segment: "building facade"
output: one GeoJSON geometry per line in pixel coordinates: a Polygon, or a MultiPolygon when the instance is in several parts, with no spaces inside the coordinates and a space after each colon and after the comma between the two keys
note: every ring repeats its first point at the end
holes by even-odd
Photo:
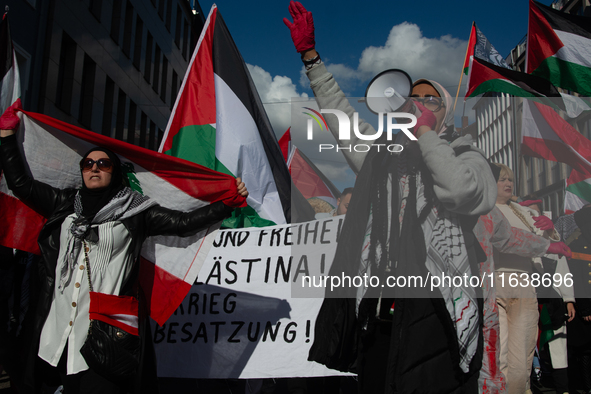
{"type": "Polygon", "coordinates": [[[157,149],[167,124],[202,24],[202,14],[197,2],[178,0],[14,0],[8,3],[12,35],[22,76],[24,109],[42,113],[78,126],[146,148],[157,149]]]}
{"type": "MultiPolygon", "coordinates": [[[[515,172],[515,195],[520,196],[534,194],[544,201],[544,210],[552,212],[552,217],[556,218],[564,213],[564,200],[566,180],[570,173],[570,167],[565,164],[522,155],[520,143],[521,139],[522,98],[500,94],[487,94],[474,105],[476,116],[476,143],[485,153],[487,158],[491,161],[505,164],[515,172]]],[[[565,0],[553,3],[553,7],[569,13],[589,16],[591,9],[589,5],[589,0],[565,0]]],[[[512,69],[525,72],[526,36],[520,43],[514,48],[505,60],[512,69]]],[[[586,138],[591,139],[591,113],[579,117],[576,122],[571,122],[574,128],[583,134],[586,138]]]]}

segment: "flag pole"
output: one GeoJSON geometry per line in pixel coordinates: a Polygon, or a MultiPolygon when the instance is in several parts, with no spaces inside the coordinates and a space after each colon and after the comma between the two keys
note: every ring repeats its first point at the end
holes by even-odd
{"type": "MultiPolygon", "coordinates": [[[[463,78],[464,73],[464,69],[462,65],[462,67],[460,79],[458,86],[454,103],[453,111],[455,114],[455,110],[458,98],[461,85],[463,78]]],[[[470,37],[469,38],[469,39],[466,51],[465,58],[466,59],[468,52],[470,48],[470,37]]],[[[472,27],[474,27],[475,22],[473,21],[472,27]]],[[[472,28],[470,34],[471,37],[472,28]]]]}
{"type": "Polygon", "coordinates": [[[461,85],[463,77],[464,72],[462,67],[462,70],[459,84],[458,85],[458,86],[454,103],[453,111],[455,114],[455,110],[458,98],[461,85]]]}

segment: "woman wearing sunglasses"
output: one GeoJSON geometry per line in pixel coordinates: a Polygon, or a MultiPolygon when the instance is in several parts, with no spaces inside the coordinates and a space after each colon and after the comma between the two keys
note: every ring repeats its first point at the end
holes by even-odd
{"type": "MultiPolygon", "coordinates": [[[[382,284],[389,278],[460,276],[478,276],[478,243],[471,231],[479,216],[488,213],[494,206],[496,198],[495,182],[483,153],[472,145],[471,137],[460,137],[454,131],[453,99],[444,87],[435,81],[420,79],[413,84],[412,95],[421,114],[413,131],[418,141],[412,141],[400,132],[395,141],[377,140],[375,144],[395,142],[404,146],[403,152],[395,153],[374,149],[367,152],[349,152],[350,146],[362,142],[351,129],[351,140],[339,141],[341,149],[357,178],[330,275],[377,276],[382,284]]],[[[336,289],[325,299],[316,321],[314,341],[308,358],[339,370],[356,372],[359,376],[359,393],[421,392],[456,393],[478,392],[478,373],[482,360],[482,300],[478,297],[481,289],[464,284],[443,285],[428,293],[421,292],[418,286],[396,287],[369,287],[336,289]]],[[[355,111],[316,51],[313,16],[298,2],[290,1],[289,10],[293,21],[284,18],[297,51],[300,55],[320,109],[337,109],[352,116],[355,111]]],[[[338,141],[339,124],[336,116],[325,116],[329,129],[338,141]]],[[[369,123],[360,120],[358,129],[361,134],[375,135],[376,131],[369,123]]]]}
{"type": "MultiPolygon", "coordinates": [[[[142,243],[149,235],[192,235],[229,216],[234,208],[220,202],[189,212],[175,211],[161,207],[148,197],[142,195],[125,186],[121,163],[117,155],[105,148],[95,147],[84,154],[79,168],[83,182],[81,189],[57,189],[32,179],[26,173],[16,141],[15,131],[20,121],[16,114],[20,101],[5,112],[0,119],[0,154],[7,183],[16,196],[48,219],[37,240],[44,260],[40,267],[41,291],[33,328],[33,347],[38,346],[38,350],[32,351],[27,364],[28,374],[39,382],[44,369],[59,373],[65,393],[98,393],[157,392],[155,364],[147,320],[142,312],[146,308],[142,292],[138,285],[139,255],[142,243]],[[80,351],[89,331],[90,286],[93,292],[103,295],[139,299],[139,312],[135,322],[141,345],[140,365],[134,377],[121,381],[114,382],[100,375],[88,366],[80,351]]],[[[249,195],[245,185],[238,177],[236,183],[237,193],[243,197],[249,195]]]]}

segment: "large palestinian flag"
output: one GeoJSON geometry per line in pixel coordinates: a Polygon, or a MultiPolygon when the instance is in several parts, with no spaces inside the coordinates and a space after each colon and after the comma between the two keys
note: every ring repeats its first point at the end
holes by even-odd
{"type": "Polygon", "coordinates": [[[223,221],[226,227],[265,226],[290,222],[290,202],[291,180],[271,126],[247,68],[217,8],[213,5],[198,42],[183,82],[159,151],[237,177],[241,177],[249,191],[248,206],[229,220],[223,221]]]}
{"type": "Polygon", "coordinates": [[[527,43],[526,72],[542,77],[552,82],[555,86],[577,92],[585,96],[591,96],[591,18],[564,13],[535,1],[530,0],[529,22],[527,43]]]}
{"type": "Polygon", "coordinates": [[[526,155],[568,164],[572,169],[566,184],[564,210],[566,214],[573,213],[591,202],[591,142],[564,120],[553,108],[524,99],[523,107],[521,152],[526,155]]]}
{"type": "MultiPolygon", "coordinates": [[[[549,82],[542,78],[497,66],[477,58],[473,58],[471,69],[470,68],[469,87],[465,97],[471,97],[488,92],[496,92],[505,93],[520,97],[553,97],[562,98],[557,89],[549,82]]],[[[547,102],[557,106],[559,109],[565,109],[563,101],[555,99],[547,102]]]]}
{"type": "Polygon", "coordinates": [[[591,172],[591,142],[564,120],[553,108],[531,100],[523,100],[521,149],[523,154],[531,156],[564,163],[584,173],[591,172]]]}
{"type": "MultiPolygon", "coordinates": [[[[57,188],[81,187],[79,161],[84,153],[94,146],[106,146],[120,156],[132,188],[150,197],[166,208],[187,211],[221,200],[232,206],[245,205],[244,198],[238,195],[233,177],[213,171],[202,166],[139,147],[79,128],[44,115],[22,111],[22,121],[17,136],[29,170],[33,178],[57,188]]],[[[151,317],[161,326],[183,300],[196,278],[215,235],[216,228],[209,228],[192,237],[159,236],[148,238],[143,244],[140,277],[142,287],[148,298],[151,317]]],[[[44,219],[32,211],[12,195],[3,179],[0,183],[0,196],[2,200],[0,211],[0,244],[27,251],[35,251],[37,237],[44,219]],[[12,205],[5,205],[7,201],[12,205]]]]}

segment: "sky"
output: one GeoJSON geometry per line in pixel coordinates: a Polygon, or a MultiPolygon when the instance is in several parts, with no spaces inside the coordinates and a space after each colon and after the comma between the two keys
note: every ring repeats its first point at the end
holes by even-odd
{"type": "MultiPolygon", "coordinates": [[[[515,46],[526,37],[529,1],[523,0],[501,2],[497,1],[451,0],[443,1],[349,1],[305,0],[301,2],[314,16],[316,49],[348,97],[362,97],[370,80],[381,71],[393,68],[402,69],[409,73],[412,79],[425,78],[439,81],[454,97],[458,87],[471,26],[473,21],[502,56],[506,57],[515,46]]],[[[278,137],[291,125],[290,100],[299,97],[313,97],[299,54],[295,51],[288,28],[282,23],[285,16],[291,20],[288,9],[289,0],[264,0],[253,2],[230,0],[219,0],[216,4],[247,65],[278,137]]],[[[339,188],[351,186],[355,178],[330,162],[342,160],[336,155],[320,163],[312,158],[339,188]]],[[[199,1],[204,14],[208,15],[213,1],[199,1]]],[[[552,0],[540,0],[548,6],[552,0]]]]}

